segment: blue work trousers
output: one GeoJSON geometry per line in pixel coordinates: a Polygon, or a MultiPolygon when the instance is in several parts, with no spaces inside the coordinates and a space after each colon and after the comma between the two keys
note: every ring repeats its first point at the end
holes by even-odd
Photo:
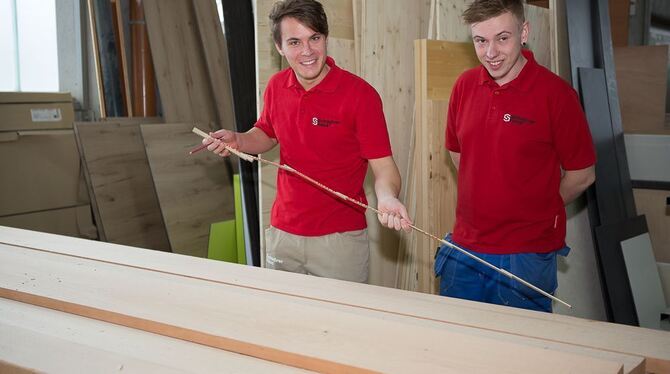
{"type": "MultiPolygon", "coordinates": [[[[509,278],[499,272],[484,265],[455,249],[444,244],[437,251],[434,272],[440,279],[440,295],[464,299],[546,312],[552,312],[552,300],[517,281],[509,278]]],[[[459,246],[461,248],[499,268],[504,269],[548,293],[553,294],[557,287],[557,255],[568,256],[569,247],[547,253],[523,253],[499,255],[478,253],[459,246]]],[[[444,238],[447,242],[458,245],[451,240],[451,233],[444,238]]]]}

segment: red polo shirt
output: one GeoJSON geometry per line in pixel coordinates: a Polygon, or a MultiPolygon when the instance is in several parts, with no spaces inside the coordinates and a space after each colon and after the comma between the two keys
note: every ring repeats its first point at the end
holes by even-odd
{"type": "MultiPolygon", "coordinates": [[[[290,68],[275,74],[269,82],[264,95],[264,109],[255,126],[272,138],[276,138],[280,145],[280,161],[331,188],[360,201],[366,202],[363,186],[369,159],[385,157],[392,154],[380,97],[373,87],[360,78],[336,66],[334,60],[328,57],[326,62],[331,69],[320,83],[308,91],[304,90],[290,68]]],[[[303,236],[316,236],[362,229],[366,228],[364,210],[356,205],[345,201],[284,170],[280,170],[277,177],[277,193],[271,214],[271,224],[284,231],[303,236]]]]}
{"type": "Polygon", "coordinates": [[[595,164],[595,151],[586,120],[575,91],[563,80],[536,62],[531,52],[524,49],[523,53],[528,61],[518,76],[512,81],[502,86],[494,82],[483,66],[468,70],[459,77],[453,89],[449,104],[446,134],[446,146],[449,151],[460,153],[456,222],[452,236],[454,241],[479,252],[498,254],[534,252],[541,253],[557,250],[565,245],[566,212],[559,191],[561,167],[568,171],[582,169],[595,164]]]}

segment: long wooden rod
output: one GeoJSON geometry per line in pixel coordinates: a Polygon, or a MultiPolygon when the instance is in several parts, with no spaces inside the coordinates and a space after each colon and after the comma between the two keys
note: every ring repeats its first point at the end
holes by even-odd
{"type": "MultiPolygon", "coordinates": [[[[346,201],[350,202],[381,215],[384,213],[377,209],[352,198],[328,187],[285,164],[281,164],[239,151],[226,145],[218,139],[209,135],[195,126],[192,131],[199,136],[217,141],[224,145],[227,150],[242,159],[250,162],[257,161],[272,165],[278,168],[292,173],[298,176],[324,190],[346,201]]],[[[519,277],[501,268],[495,266],[484,260],[457,246],[422,229],[410,224],[411,228],[447,246],[457,250],[476,261],[500,273],[509,278],[519,282],[539,293],[551,299],[561,303],[570,308],[573,308],[570,304],[554,296],[519,277]]]]}

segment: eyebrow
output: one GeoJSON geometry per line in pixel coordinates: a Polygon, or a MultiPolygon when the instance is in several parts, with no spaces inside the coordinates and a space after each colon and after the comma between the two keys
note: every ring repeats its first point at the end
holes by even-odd
{"type": "MultiPolygon", "coordinates": [[[[511,34],[511,32],[509,31],[503,31],[499,33],[494,36],[497,37],[504,35],[502,34],[511,34]]],[[[473,39],[476,38],[487,39],[482,36],[477,35],[473,35],[473,39]]]]}
{"type": "MultiPolygon", "coordinates": [[[[296,37],[291,37],[284,40],[287,42],[296,40],[299,41],[300,39],[296,37]]],[[[316,32],[315,33],[309,36],[308,38],[311,38],[318,35],[323,35],[322,33],[316,32]]]]}

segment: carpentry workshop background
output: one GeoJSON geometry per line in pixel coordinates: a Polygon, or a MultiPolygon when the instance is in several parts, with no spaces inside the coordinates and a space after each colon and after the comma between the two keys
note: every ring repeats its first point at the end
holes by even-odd
{"type": "MultiPolygon", "coordinates": [[[[670,0],[528,0],[525,9],[532,31],[527,45],[539,63],[563,78],[579,93],[598,155],[596,182],[583,196],[566,207],[568,257],[559,257],[559,287],[555,296],[571,303],[572,309],[555,302],[553,315],[437,296],[439,285],[432,268],[438,243],[420,232],[398,232],[382,227],[375,212],[367,211],[371,253],[368,285],[264,269],[264,236],[276,190],[277,167],[204,152],[188,155],[202,140],[191,129],[249,131],[263,107],[263,93],[270,77],[288,66],[273,44],[268,15],[275,0],[0,0],[0,287],[0,373],[57,372],[246,372],[631,373],[670,373],[670,76],[670,0]]],[[[339,66],[367,80],[381,96],[395,161],[404,182],[400,197],[417,227],[440,237],[454,228],[457,174],[444,146],[445,119],[452,86],[460,73],[478,65],[469,29],[460,19],[470,0],[322,0],[329,21],[328,52],[339,66]]],[[[371,171],[364,187],[370,206],[377,206],[371,171]]],[[[278,146],[261,157],[279,162],[278,146]]]]}

